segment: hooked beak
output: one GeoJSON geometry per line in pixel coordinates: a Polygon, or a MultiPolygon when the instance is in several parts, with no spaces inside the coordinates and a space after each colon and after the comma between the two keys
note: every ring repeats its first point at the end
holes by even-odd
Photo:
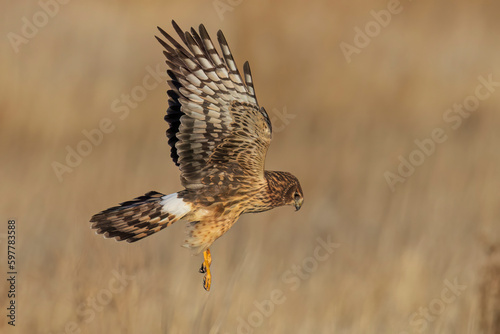
{"type": "Polygon", "coordinates": [[[301,198],[295,201],[295,206],[294,204],[296,211],[300,210],[300,209],[302,206],[303,202],[303,198],[301,198]]]}

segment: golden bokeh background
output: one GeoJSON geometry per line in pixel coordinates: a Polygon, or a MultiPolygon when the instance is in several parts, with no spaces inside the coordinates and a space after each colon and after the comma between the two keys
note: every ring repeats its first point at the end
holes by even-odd
{"type": "MultiPolygon", "coordinates": [[[[6,325],[7,294],[2,292],[2,333],[355,333],[481,333],[481,318],[500,316],[500,300],[493,299],[499,276],[483,274],[497,264],[487,254],[499,240],[500,120],[500,80],[499,5],[491,1],[400,1],[316,1],[305,2],[279,1],[71,1],[65,4],[53,0],[11,2],[3,6],[0,90],[1,259],[6,255],[7,219],[17,220],[17,327],[6,325]],[[213,39],[218,29],[223,29],[240,70],[245,59],[251,63],[258,101],[272,115],[275,132],[267,160],[267,169],[292,171],[301,181],[306,203],[297,214],[289,207],[244,217],[212,247],[213,290],[205,293],[198,270],[201,260],[180,247],[185,234],[181,223],[133,245],[106,240],[90,231],[89,218],[99,211],[152,190],[168,194],[181,189],[178,170],[170,160],[163,118],[167,105],[167,83],[149,79],[150,89],[145,91],[143,80],[158,68],[160,74],[166,70],[161,47],[154,38],[157,25],[172,33],[172,18],[184,29],[204,23],[213,39]],[[339,45],[343,42],[355,45],[356,26],[364,31],[367,24],[373,37],[347,61],[339,45]],[[397,175],[401,157],[419,162],[414,171],[391,188],[386,180],[387,172],[397,175]],[[54,164],[66,164],[68,150],[80,147],[90,152],[58,178],[54,164]],[[429,156],[419,153],[415,140],[427,142],[437,128],[447,137],[429,156]],[[112,131],[103,135],[101,143],[87,147],[84,132],[98,128],[104,118],[112,131]],[[385,26],[376,23],[372,11],[387,10],[388,6],[398,7],[385,26]],[[113,112],[124,96],[146,92],[125,111],[113,112]],[[333,254],[318,251],[319,239],[337,243],[333,254]],[[493,84],[478,91],[489,96],[474,104],[477,86],[490,77],[493,84]],[[465,102],[473,111],[462,116],[447,110],[465,102]],[[41,26],[30,30],[27,21],[41,26]]],[[[8,271],[2,259],[2,273],[8,271]]]]}

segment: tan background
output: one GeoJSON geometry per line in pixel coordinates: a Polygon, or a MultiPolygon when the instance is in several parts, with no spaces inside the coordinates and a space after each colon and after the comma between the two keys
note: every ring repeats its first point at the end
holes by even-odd
{"type": "MultiPolygon", "coordinates": [[[[480,306],[478,299],[485,248],[499,236],[499,116],[500,90],[495,92],[454,131],[442,118],[447,109],[474,93],[480,75],[500,81],[499,6],[490,1],[401,1],[402,10],[348,64],[338,46],[342,41],[353,44],[354,29],[374,20],[369,11],[387,8],[387,1],[321,1],[301,2],[235,1],[221,19],[212,1],[175,2],[161,1],[73,1],[59,6],[58,13],[16,52],[9,42],[8,33],[21,34],[24,16],[29,20],[42,9],[37,2],[19,1],[4,5],[0,59],[0,179],[1,255],[5,256],[7,218],[18,220],[18,325],[11,332],[34,333],[158,333],[237,333],[241,318],[251,322],[254,333],[479,333],[480,306]],[[259,102],[272,114],[285,111],[295,117],[285,124],[276,117],[274,127],[283,126],[282,131],[276,131],[267,161],[267,168],[292,171],[301,181],[306,200],[299,214],[289,207],[244,217],[212,247],[214,276],[211,293],[204,292],[198,271],[202,259],[179,247],[184,237],[181,223],[136,244],[121,244],[95,235],[89,228],[89,217],[101,210],[154,189],[168,194],[180,189],[179,172],[170,159],[165,135],[166,83],[159,84],[123,121],[111,109],[111,103],[142,83],[148,68],[164,63],[161,47],[153,38],[157,25],[173,33],[169,20],[174,19],[185,29],[203,22],[212,36],[222,28],[241,70],[244,60],[250,60],[259,102]],[[400,155],[407,158],[416,147],[413,140],[429,138],[434,128],[443,128],[448,139],[392,193],[383,175],[387,170],[397,174],[400,155]],[[103,118],[110,118],[115,127],[71,173],[65,173],[60,183],[52,167],[53,161],[65,163],[67,145],[74,148],[85,138],[81,131],[95,129],[103,118]],[[294,265],[300,265],[314,254],[318,236],[341,245],[293,290],[281,277],[294,265]],[[270,298],[272,290],[281,290],[285,299],[269,315],[258,317],[256,304],[270,298]],[[467,288],[451,303],[442,302],[442,290],[455,279],[467,288]],[[119,292],[109,293],[115,270],[134,277],[119,292]],[[430,321],[420,316],[411,320],[414,311],[445,305],[430,321]],[[88,300],[96,299],[97,307],[87,306],[88,300]]],[[[1,332],[6,329],[6,294],[2,292],[1,332]]]]}

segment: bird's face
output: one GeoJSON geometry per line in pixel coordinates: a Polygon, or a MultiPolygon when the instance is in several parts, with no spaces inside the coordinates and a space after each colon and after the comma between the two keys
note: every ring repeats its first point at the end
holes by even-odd
{"type": "Polygon", "coordinates": [[[286,197],[286,204],[289,205],[293,205],[297,211],[300,209],[304,201],[302,189],[299,182],[298,181],[294,182],[287,192],[286,197]]]}

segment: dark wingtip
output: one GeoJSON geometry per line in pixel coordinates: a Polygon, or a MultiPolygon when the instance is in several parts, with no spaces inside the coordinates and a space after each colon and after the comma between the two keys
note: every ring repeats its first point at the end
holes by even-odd
{"type": "Polygon", "coordinates": [[[184,37],[184,32],[180,27],[175,21],[172,21],[172,26],[173,24],[174,29],[179,37],[181,38],[182,42],[187,45],[185,35],[184,37]]]}
{"type": "Polygon", "coordinates": [[[157,28],[162,34],[163,35],[168,34],[165,32],[166,31],[161,28],[161,27],[157,26],[157,28]]]}
{"type": "Polygon", "coordinates": [[[156,36],[154,36],[159,43],[160,43],[164,48],[166,44],[162,39],[155,35],[156,36]]]}
{"type": "Polygon", "coordinates": [[[203,38],[209,38],[208,32],[207,31],[204,25],[202,24],[199,25],[199,30],[200,34],[202,37],[203,38]]]}
{"type": "Polygon", "coordinates": [[[218,30],[217,32],[217,36],[220,42],[220,40],[221,40],[225,42],[227,44],[225,37],[222,31],[223,30],[218,30]]]}

